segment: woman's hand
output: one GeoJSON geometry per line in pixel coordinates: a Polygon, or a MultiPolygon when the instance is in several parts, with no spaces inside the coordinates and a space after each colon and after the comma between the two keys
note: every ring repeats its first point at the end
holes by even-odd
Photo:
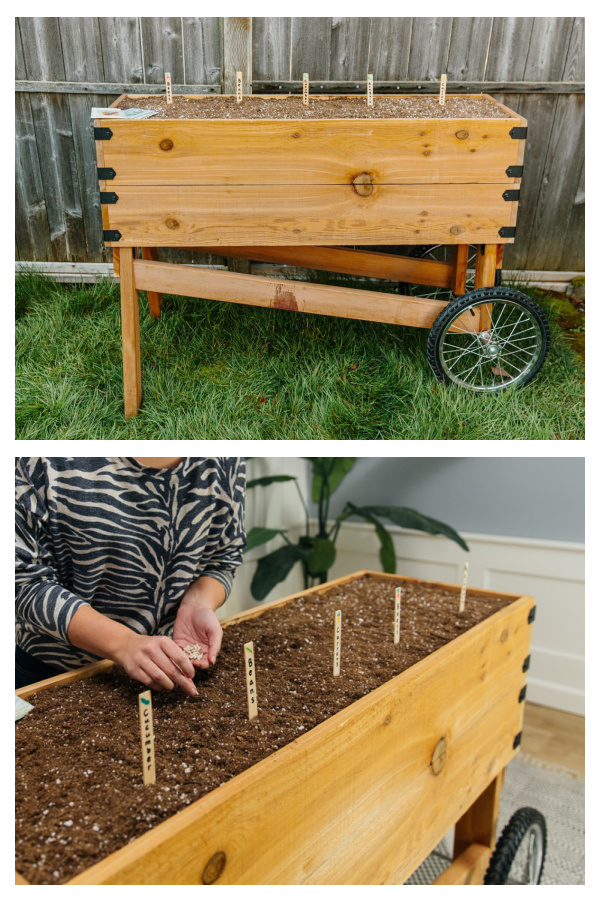
{"type": "Polygon", "coordinates": [[[131,676],[150,688],[157,690],[173,690],[176,684],[191,696],[195,696],[197,692],[193,680],[194,668],[190,660],[177,643],[166,636],[143,636],[130,631],[113,657],[131,676]]]}
{"type": "Polygon", "coordinates": [[[223,631],[215,613],[209,606],[196,605],[192,603],[186,604],[182,603],[177,614],[174,625],[173,636],[174,642],[181,648],[191,645],[199,644],[203,655],[201,659],[191,661],[195,667],[204,669],[215,663],[221,644],[223,631]]]}

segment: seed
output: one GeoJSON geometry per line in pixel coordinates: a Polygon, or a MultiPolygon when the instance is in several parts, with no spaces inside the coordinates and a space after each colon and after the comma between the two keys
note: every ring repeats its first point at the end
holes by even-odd
{"type": "Polygon", "coordinates": [[[188,645],[183,648],[184,651],[189,658],[198,660],[202,658],[204,654],[201,649],[201,647],[198,643],[193,645],[188,645]]]}

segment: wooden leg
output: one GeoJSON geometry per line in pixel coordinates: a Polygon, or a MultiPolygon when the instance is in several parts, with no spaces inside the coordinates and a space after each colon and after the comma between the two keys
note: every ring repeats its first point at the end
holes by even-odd
{"type": "MultiPolygon", "coordinates": [[[[148,297],[150,315],[155,318],[159,318],[161,314],[162,304],[162,293],[147,291],[148,297]]],[[[157,261],[157,252],[156,248],[150,247],[142,247],[142,259],[146,260],[157,261]]]]}
{"type": "Polygon", "coordinates": [[[120,252],[118,248],[113,248],[113,272],[114,276],[119,276],[120,272],[120,258],[119,256],[120,252]]]}
{"type": "Polygon", "coordinates": [[[494,849],[500,797],[504,776],[503,770],[478,798],[457,823],[455,829],[453,858],[458,858],[471,844],[476,843],[494,849]]]}
{"type": "MultiPolygon", "coordinates": [[[[487,244],[478,246],[475,276],[475,289],[494,286],[497,260],[497,244],[487,244]]],[[[479,307],[480,315],[480,322],[481,330],[487,331],[491,326],[491,306],[483,305],[479,307]]]]}
{"type": "Polygon", "coordinates": [[[122,330],[124,396],[125,412],[125,419],[131,418],[137,415],[141,401],[141,367],[140,344],[139,315],[139,295],[134,282],[133,253],[132,248],[120,248],[120,279],[122,330]]]}
{"type": "Polygon", "coordinates": [[[460,244],[455,246],[453,282],[452,290],[456,296],[462,296],[466,291],[467,266],[468,260],[469,245],[465,244],[460,244]]]}

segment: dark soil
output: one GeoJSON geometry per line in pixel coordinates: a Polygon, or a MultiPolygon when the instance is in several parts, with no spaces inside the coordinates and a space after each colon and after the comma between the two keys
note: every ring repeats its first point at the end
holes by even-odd
{"type": "Polygon", "coordinates": [[[447,98],[443,107],[436,96],[395,97],[384,95],[375,96],[373,107],[368,107],[366,97],[334,97],[330,99],[312,97],[305,107],[300,96],[268,97],[246,96],[239,105],[235,97],[214,95],[191,98],[174,96],[172,105],[168,105],[163,95],[142,98],[133,96],[124,100],[118,105],[123,108],[154,109],[158,114],[154,119],[288,119],[295,120],[308,119],[435,118],[510,118],[502,108],[490,100],[472,98],[467,95],[447,98]]]}
{"type": "Polygon", "coordinates": [[[61,884],[322,722],[508,604],[507,600],[467,591],[465,612],[458,613],[459,590],[366,576],[225,628],[222,649],[214,668],[197,673],[198,698],[191,699],[179,692],[153,692],[156,768],[156,785],[143,786],[137,696],[144,688],[118,668],[93,678],[38,692],[29,698],[35,709],[16,724],[16,850],[18,871],[33,884],[61,884]],[[254,641],[259,715],[250,725],[247,715],[243,643],[254,641]],[[332,677],[334,613],[342,609],[341,675],[332,677]],[[403,585],[400,645],[393,645],[394,584],[403,585]]]}

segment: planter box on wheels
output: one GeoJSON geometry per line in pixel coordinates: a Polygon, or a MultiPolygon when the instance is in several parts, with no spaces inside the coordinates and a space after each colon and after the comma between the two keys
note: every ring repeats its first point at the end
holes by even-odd
{"type": "MultiPolygon", "coordinates": [[[[402,884],[455,824],[455,862],[437,883],[481,883],[493,846],[503,770],[516,753],[520,738],[533,606],[532,597],[493,593],[508,605],[387,682],[68,882],[72,884],[402,884]]],[[[270,609],[345,583],[368,573],[361,572],[226,620],[225,626],[269,613],[270,609]]],[[[86,677],[110,664],[104,662],[17,692],[25,698],[45,686],[86,677]]],[[[417,579],[402,579],[404,584],[417,583],[417,579]]]]}
{"type": "MultiPolygon", "coordinates": [[[[478,246],[475,289],[495,288],[504,244],[514,241],[527,121],[487,95],[466,95],[469,102],[483,104],[481,117],[453,118],[222,118],[156,118],[138,121],[94,121],[105,241],[115,252],[115,266],[121,275],[125,404],[126,417],[136,415],[141,401],[138,289],[148,290],[151,313],[159,316],[162,292],[210,299],[428,328],[432,330],[429,358],[438,378],[477,390],[501,390],[512,384],[526,384],[540,369],[548,349],[548,327],[541,311],[524,295],[514,292],[478,294],[439,321],[448,301],[191,268],[157,261],[156,247],[204,250],[233,257],[277,262],[441,287],[461,297],[465,292],[468,246],[478,246]],[[443,245],[455,248],[450,263],[340,248],[355,245],[443,245]],[[142,248],[142,260],[135,259],[137,246],[142,248]]],[[[318,97],[321,106],[340,98],[318,97]]],[[[137,98],[123,96],[112,105],[137,98]]]]}

